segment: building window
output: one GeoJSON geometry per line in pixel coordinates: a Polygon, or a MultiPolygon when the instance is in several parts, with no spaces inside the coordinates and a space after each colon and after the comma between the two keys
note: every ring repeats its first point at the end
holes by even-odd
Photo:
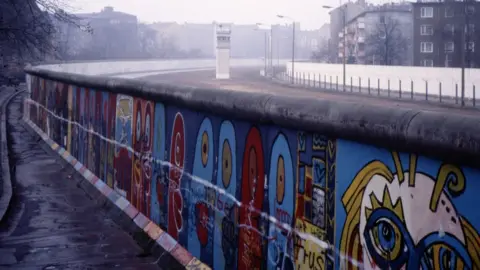
{"type": "Polygon", "coordinates": [[[475,7],[470,5],[468,6],[467,6],[465,11],[467,15],[473,15],[475,12],[475,7]]]}
{"type": "Polygon", "coordinates": [[[444,46],[445,50],[445,52],[453,52],[454,50],[454,43],[452,42],[446,42],[444,46]]]}
{"type": "Polygon", "coordinates": [[[433,35],[433,29],[432,25],[421,25],[420,30],[421,35],[433,35]]]}
{"type": "Polygon", "coordinates": [[[475,46],[475,42],[468,42],[468,48],[466,43],[465,46],[466,48],[465,49],[470,52],[474,52],[475,46]]]}
{"type": "Polygon", "coordinates": [[[446,18],[453,17],[454,15],[454,9],[453,9],[450,7],[446,7],[445,10],[445,16],[446,18]]]}
{"type": "Polygon", "coordinates": [[[445,33],[449,33],[454,34],[454,25],[452,24],[446,24],[444,28],[445,33]]]}
{"type": "Polygon", "coordinates": [[[421,18],[433,18],[433,7],[421,7],[421,18]]]}
{"type": "Polygon", "coordinates": [[[427,67],[432,67],[433,65],[433,60],[431,59],[425,59],[421,61],[421,65],[427,67]]]}
{"type": "Polygon", "coordinates": [[[475,33],[475,25],[473,24],[467,24],[469,25],[465,25],[465,32],[466,34],[470,33],[471,34],[475,33]]]}
{"type": "Polygon", "coordinates": [[[452,65],[452,56],[450,54],[446,54],[445,57],[445,67],[451,67],[452,65]]]}
{"type": "Polygon", "coordinates": [[[432,53],[433,51],[433,43],[431,42],[421,42],[421,53],[432,53]]]}

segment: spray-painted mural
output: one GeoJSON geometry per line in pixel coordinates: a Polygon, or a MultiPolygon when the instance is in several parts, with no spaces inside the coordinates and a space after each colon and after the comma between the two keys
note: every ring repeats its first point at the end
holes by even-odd
{"type": "Polygon", "coordinates": [[[72,154],[143,213],[155,222],[200,260],[216,269],[480,269],[480,213],[471,207],[478,204],[479,170],[446,163],[410,153],[403,153],[310,133],[273,126],[263,126],[219,117],[124,95],[117,95],[86,88],[52,83],[33,77],[31,98],[41,105],[30,107],[30,119],[54,138],[65,141],[72,154]],[[79,124],[83,129],[73,124],[65,125],[51,113],[79,124]],[[58,92],[50,95],[50,87],[58,92]],[[40,106],[46,106],[49,114],[40,106]]]}

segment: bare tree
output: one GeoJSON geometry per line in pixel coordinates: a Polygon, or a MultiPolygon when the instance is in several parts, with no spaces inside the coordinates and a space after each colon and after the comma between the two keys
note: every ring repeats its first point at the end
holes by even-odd
{"type": "Polygon", "coordinates": [[[386,16],[381,16],[381,20],[377,23],[372,31],[367,35],[366,42],[366,52],[367,62],[372,64],[389,65],[402,65],[405,61],[405,56],[407,52],[408,45],[408,41],[402,33],[400,26],[400,22],[396,19],[386,16]]]}
{"type": "Polygon", "coordinates": [[[61,0],[0,0],[0,70],[10,70],[14,67],[21,70],[25,62],[59,58],[58,49],[58,44],[54,39],[57,30],[54,23],[56,21],[74,25],[85,31],[92,31],[87,25],[81,25],[76,17],[64,11],[69,7],[61,0]]]}
{"type": "Polygon", "coordinates": [[[327,46],[321,46],[316,50],[312,52],[311,59],[312,60],[316,62],[329,62],[330,58],[329,47],[327,46]]]}

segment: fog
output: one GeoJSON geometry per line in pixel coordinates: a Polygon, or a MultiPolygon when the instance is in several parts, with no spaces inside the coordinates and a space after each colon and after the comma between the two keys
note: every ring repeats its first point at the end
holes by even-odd
{"type": "Polygon", "coordinates": [[[254,24],[258,22],[270,24],[280,23],[284,21],[276,19],[276,14],[284,14],[290,16],[300,23],[303,29],[317,29],[329,21],[328,11],[322,8],[323,5],[338,6],[340,1],[332,0],[299,0],[295,1],[291,0],[204,0],[200,1],[192,0],[177,0],[173,1],[163,0],[74,0],[69,3],[76,12],[96,12],[100,10],[105,6],[113,6],[116,10],[129,13],[137,16],[139,20],[145,22],[170,21],[196,23],[210,23],[214,21],[232,22],[238,24],[254,24]]]}

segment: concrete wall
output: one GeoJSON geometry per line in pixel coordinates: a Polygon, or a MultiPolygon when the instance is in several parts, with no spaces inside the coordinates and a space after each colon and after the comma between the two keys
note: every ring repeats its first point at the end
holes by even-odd
{"type": "MultiPolygon", "coordinates": [[[[115,61],[93,62],[64,63],[58,64],[41,65],[41,68],[53,71],[90,75],[97,75],[101,74],[106,75],[116,75],[122,73],[146,72],[168,70],[182,69],[215,68],[215,59],[189,59],[187,60],[155,60],[147,61],[143,60],[137,61],[115,61]]],[[[233,67],[257,66],[262,67],[264,64],[263,60],[259,59],[231,59],[229,64],[233,67]]],[[[286,63],[286,60],[281,60],[281,64],[286,63]]]]}
{"type": "MultiPolygon", "coordinates": [[[[380,79],[380,89],[388,89],[390,80],[390,90],[399,91],[399,81],[402,81],[402,91],[410,91],[410,85],[412,80],[414,84],[414,92],[421,93],[425,93],[425,88],[426,82],[428,82],[428,94],[439,94],[439,84],[442,83],[442,96],[455,96],[455,84],[458,84],[459,92],[461,85],[461,68],[455,68],[411,67],[403,66],[385,66],[363,65],[347,65],[346,69],[347,85],[350,86],[350,78],[353,79],[354,86],[358,86],[358,78],[361,78],[363,86],[366,86],[368,78],[370,78],[372,87],[377,88],[377,79],[380,79]]],[[[342,83],[343,69],[342,64],[304,63],[296,63],[294,64],[295,75],[293,76],[302,78],[304,74],[307,78],[309,73],[312,79],[314,74],[318,79],[318,75],[331,77],[334,84],[338,75],[338,82],[342,83]]],[[[473,97],[473,84],[480,88],[480,69],[465,69],[465,95],[468,99],[473,97]]],[[[286,64],[287,72],[291,74],[291,62],[286,64]]],[[[477,99],[479,95],[477,91],[476,95],[477,99]]]]}
{"type": "MultiPolygon", "coordinates": [[[[470,269],[480,269],[480,213],[472,206],[480,203],[478,196],[480,171],[478,167],[480,147],[479,118],[395,108],[370,107],[359,104],[344,104],[326,100],[288,99],[271,95],[188,88],[151,84],[145,87],[137,82],[102,77],[74,76],[35,68],[30,70],[32,106],[27,106],[27,117],[87,167],[93,173],[182,245],[194,256],[215,269],[279,269],[330,269],[381,269],[409,267],[417,269],[424,264],[437,266],[447,255],[450,263],[470,269]]],[[[163,233],[159,242],[165,241],[163,233]]]]}

